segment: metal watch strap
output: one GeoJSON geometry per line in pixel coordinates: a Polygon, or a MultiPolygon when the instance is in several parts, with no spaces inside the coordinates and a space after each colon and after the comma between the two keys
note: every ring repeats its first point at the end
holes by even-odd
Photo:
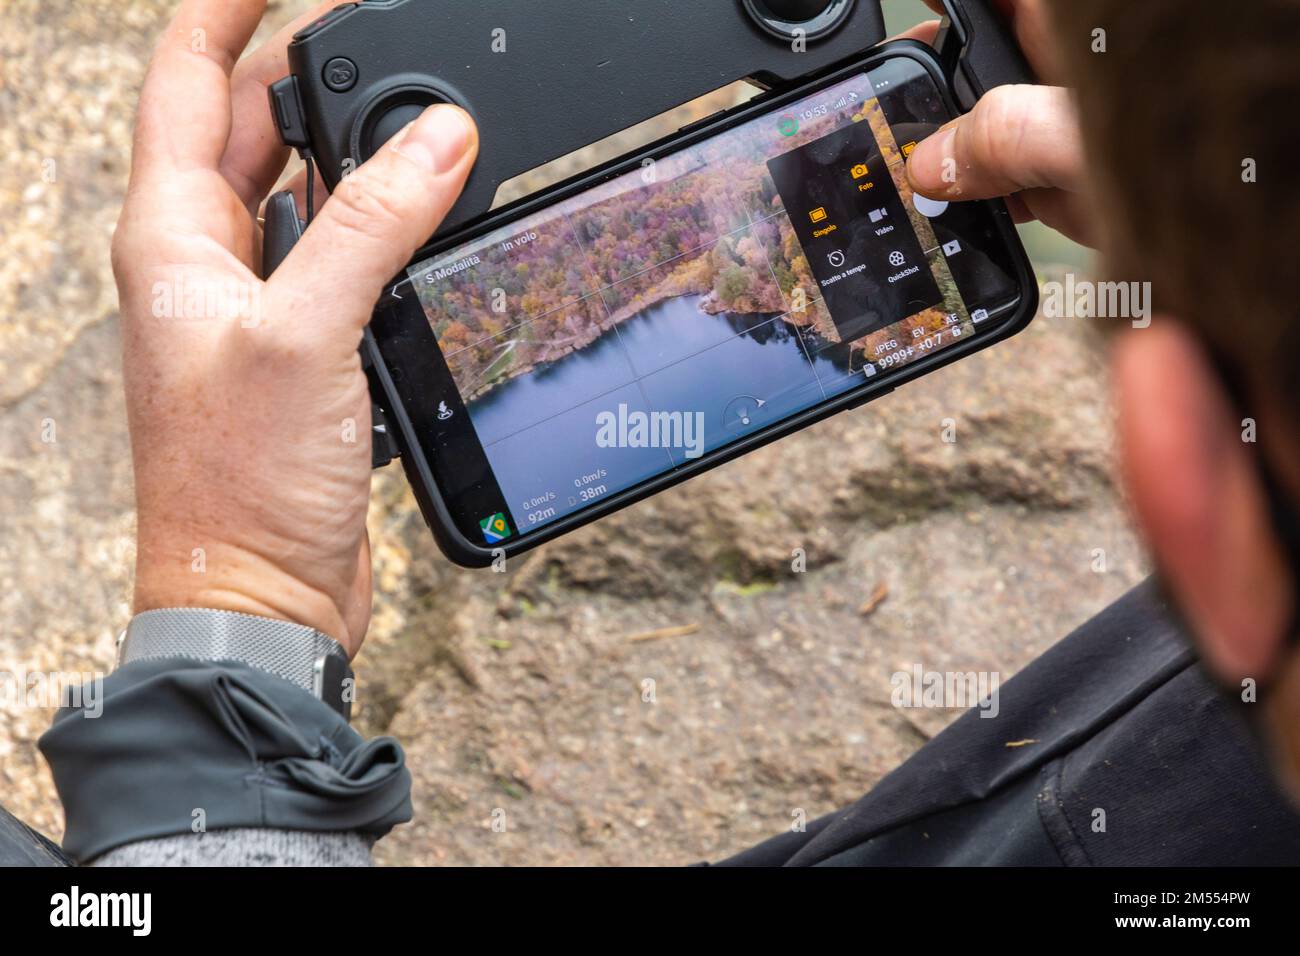
{"type": "Polygon", "coordinates": [[[196,608],[166,608],[142,612],[134,617],[118,639],[118,666],[137,660],[177,657],[209,661],[237,661],[273,674],[307,690],[346,719],[350,719],[353,679],[345,651],[334,639],[311,628],[291,622],[223,610],[196,608]]]}

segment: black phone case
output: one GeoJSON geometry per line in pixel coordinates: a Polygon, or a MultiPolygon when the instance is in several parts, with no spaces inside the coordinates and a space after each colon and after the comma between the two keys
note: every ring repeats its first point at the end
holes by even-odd
{"type": "MultiPolygon", "coordinates": [[[[464,567],[487,567],[502,555],[511,558],[841,412],[859,407],[894,391],[900,386],[1022,332],[1037,312],[1038,292],[1032,269],[1004,203],[989,203],[1000,236],[1011,251],[1022,296],[1017,306],[996,328],[903,367],[885,383],[871,383],[707,455],[682,468],[616,494],[583,511],[563,517],[528,535],[488,548],[467,539],[456,526],[442,498],[410,418],[402,404],[372,332],[368,328],[363,345],[373,389],[384,410],[388,436],[394,441],[421,511],[441,550],[450,560],[464,567]]],[[[863,57],[813,75],[797,87],[762,96],[724,114],[512,204],[452,234],[444,236],[415,255],[414,262],[456,246],[625,171],[639,167],[643,161],[685,147],[805,95],[820,86],[871,68],[889,57],[906,56],[918,61],[932,75],[951,114],[960,112],[948,70],[952,67],[931,46],[903,39],[879,46],[863,57]]],[[[406,281],[403,274],[394,283],[406,281]]]]}

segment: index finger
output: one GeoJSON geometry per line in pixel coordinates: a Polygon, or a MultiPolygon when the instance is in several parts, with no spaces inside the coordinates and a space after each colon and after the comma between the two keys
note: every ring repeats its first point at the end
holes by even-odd
{"type": "Polygon", "coordinates": [[[220,170],[252,212],[275,184],[289,157],[289,150],[281,141],[268,104],[268,87],[288,74],[287,49],[295,34],[344,0],[323,0],[279,30],[261,47],[243,59],[235,69],[231,79],[232,125],[220,166],[220,170]]]}
{"type": "Polygon", "coordinates": [[[988,92],[969,114],[954,121],[920,144],[908,161],[908,176],[914,188],[929,198],[956,201],[997,198],[1027,189],[1052,188],[1078,192],[1083,179],[1083,153],[1073,101],[1068,91],[1053,86],[1003,86],[988,92]]]}
{"type": "Polygon", "coordinates": [[[229,135],[231,119],[230,74],[265,12],[266,0],[185,0],[160,40],[144,82],[137,117],[132,174],[149,178],[198,169],[217,169],[229,135]]]}

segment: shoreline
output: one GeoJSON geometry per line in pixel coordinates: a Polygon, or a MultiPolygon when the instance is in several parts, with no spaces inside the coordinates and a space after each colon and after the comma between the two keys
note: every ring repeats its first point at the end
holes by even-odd
{"type": "MultiPolygon", "coordinates": [[[[489,395],[498,388],[506,385],[545,366],[554,365],[568,357],[596,344],[622,324],[647,317],[651,311],[675,299],[694,297],[698,299],[697,310],[700,314],[716,318],[728,315],[742,316],[763,315],[778,318],[789,313],[766,310],[746,312],[723,309],[710,310],[703,305],[709,301],[710,293],[687,290],[667,293],[650,303],[639,305],[635,311],[621,317],[618,311],[611,316],[608,325],[601,326],[599,333],[582,343],[573,345],[554,357],[518,368],[508,377],[497,380],[468,396],[462,394],[461,399],[467,406],[489,395]]],[[[792,327],[800,327],[797,323],[789,322],[792,327]]]]}

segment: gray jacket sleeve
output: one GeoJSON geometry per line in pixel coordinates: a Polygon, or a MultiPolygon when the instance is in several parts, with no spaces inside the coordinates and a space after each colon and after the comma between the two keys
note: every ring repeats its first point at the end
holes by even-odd
{"type": "Polygon", "coordinates": [[[110,850],[92,861],[90,865],[100,867],[170,866],[277,867],[307,866],[352,867],[371,866],[373,839],[356,832],[335,833],[272,829],[236,828],[205,833],[186,834],[138,841],[110,850]]]}
{"type": "Polygon", "coordinates": [[[364,740],[340,715],[306,691],[274,675],[235,662],[161,659],[130,662],[103,679],[101,690],[63,708],[39,743],[51,769],[66,815],[63,849],[73,860],[104,865],[135,863],[228,865],[241,862],[265,865],[366,865],[372,842],[411,817],[410,780],[400,745],[389,736],[364,740]]]}

